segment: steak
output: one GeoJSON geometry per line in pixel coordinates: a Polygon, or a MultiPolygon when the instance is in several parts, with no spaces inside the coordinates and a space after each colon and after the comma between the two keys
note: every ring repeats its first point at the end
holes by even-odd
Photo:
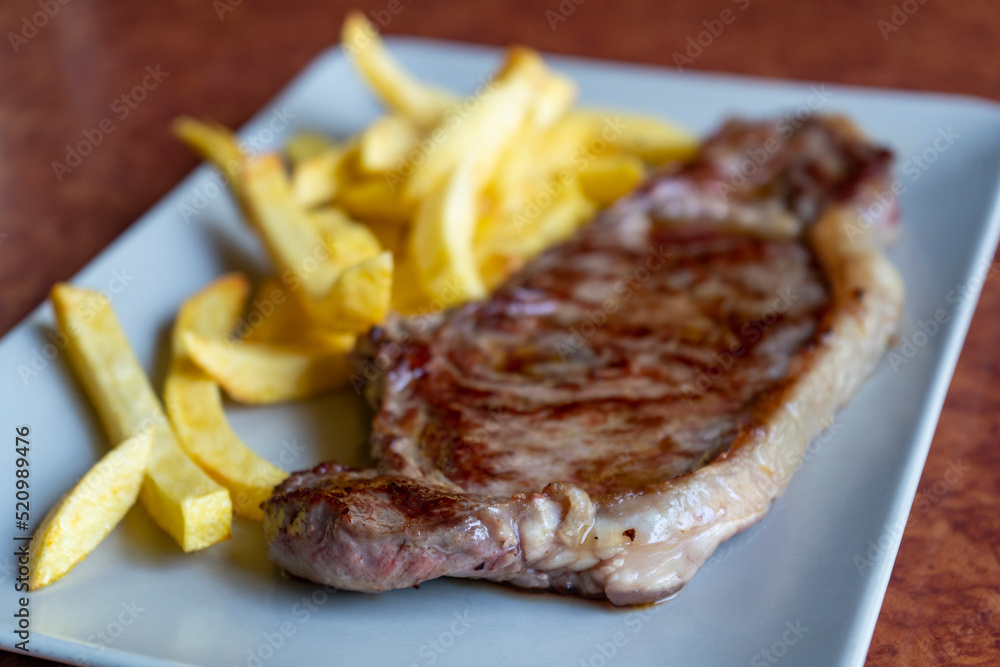
{"type": "Polygon", "coordinates": [[[896,208],[883,204],[892,156],[841,118],[812,118],[802,122],[728,122],[702,146],[696,158],[659,174],[562,244],[549,249],[507,280],[490,298],[426,317],[392,318],[359,344],[356,378],[378,410],[370,440],[377,467],[360,470],[329,462],[290,476],[264,504],[268,554],[275,564],[303,578],[349,590],[380,591],[411,586],[442,576],[478,578],[608,599],[621,606],[659,600],[683,586],[721,542],[759,520],[788,483],[808,445],[871,373],[887,348],[901,311],[902,284],[880,249],[899,224],[896,208]]]}

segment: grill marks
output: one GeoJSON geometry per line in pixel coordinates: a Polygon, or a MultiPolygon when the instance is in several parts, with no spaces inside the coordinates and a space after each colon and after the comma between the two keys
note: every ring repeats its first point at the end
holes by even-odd
{"type": "Polygon", "coordinates": [[[648,221],[643,251],[629,250],[610,222],[600,220],[574,240],[543,255],[484,304],[471,304],[452,314],[427,342],[421,376],[412,380],[407,400],[420,401],[426,416],[424,430],[413,435],[427,461],[466,491],[499,495],[532,491],[554,480],[574,482],[592,494],[637,488],[690,471],[724,448],[749,420],[753,398],[787,373],[788,360],[811,338],[828,298],[827,287],[809,252],[799,242],[766,240],[746,235],[677,234],[648,221]]]}

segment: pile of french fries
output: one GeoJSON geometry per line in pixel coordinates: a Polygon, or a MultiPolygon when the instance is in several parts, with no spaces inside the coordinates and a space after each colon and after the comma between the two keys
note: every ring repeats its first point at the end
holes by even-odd
{"type": "Polygon", "coordinates": [[[341,44],[359,74],[383,103],[387,113],[355,136],[340,140],[309,132],[292,137],[282,153],[256,154],[244,149],[233,132],[215,123],[179,118],[173,131],[225,175],[248,223],[266,249],[275,271],[252,294],[258,317],[243,317],[252,288],[239,273],[222,277],[182,304],[173,329],[171,362],[161,403],[129,345],[108,301],[95,292],[57,284],[51,295],[59,329],[68,337],[68,357],[114,446],[47,516],[37,533],[40,545],[30,587],[40,588],[64,575],[108,534],[138,498],[154,521],[186,551],[202,549],[229,537],[234,513],[261,522],[260,504],[288,474],[251,451],[233,432],[226,419],[222,393],[241,403],[262,404],[304,399],[338,388],[350,379],[348,356],[358,335],[384,320],[390,310],[409,314],[433,311],[482,297],[540,251],[568,237],[599,210],[636,187],[652,168],[690,156],[696,145],[690,133],[662,120],[575,108],[578,89],[572,80],[548,67],[536,51],[511,47],[498,71],[471,96],[462,97],[413,78],[393,59],[371,23],[357,12],[344,21],[341,44]]]}

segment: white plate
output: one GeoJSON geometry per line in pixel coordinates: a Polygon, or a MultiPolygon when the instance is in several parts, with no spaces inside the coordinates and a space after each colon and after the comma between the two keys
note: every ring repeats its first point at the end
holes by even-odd
{"type": "MultiPolygon", "coordinates": [[[[238,519],[231,542],[186,556],[137,509],[66,579],[30,596],[31,653],[61,660],[109,665],[189,664],[231,666],[337,664],[375,665],[646,664],[711,665],[862,664],[940,409],[997,238],[1000,125],[999,107],[977,100],[706,75],[566,58],[551,59],[581,84],[584,103],[666,115],[705,133],[729,115],[772,116],[819,104],[822,112],[846,112],[871,134],[898,150],[905,236],[890,253],[907,280],[904,354],[886,362],[835,422],[763,522],[725,544],[676,598],[655,608],[629,610],[560,595],[524,594],[493,584],[445,580],[378,596],[333,592],[283,575],[266,560],[260,527],[238,519]],[[942,309],[949,321],[929,335],[918,327],[942,309]]],[[[131,343],[158,385],[162,382],[168,329],[181,300],[226,270],[264,271],[262,254],[208,168],[195,171],[73,280],[80,285],[115,290],[113,302],[131,343]]],[[[0,458],[0,503],[4,544],[14,544],[14,426],[31,427],[32,520],[37,520],[106,447],[105,438],[61,356],[45,360],[52,311],[43,305],[0,342],[3,454],[0,458]],[[35,363],[39,371],[25,380],[18,371],[35,363]]],[[[290,469],[304,468],[334,456],[358,460],[368,417],[350,391],[302,405],[229,411],[235,428],[255,450],[290,469]]],[[[324,53],[242,133],[275,147],[294,130],[310,127],[345,136],[374,118],[380,110],[338,50],[324,53]]],[[[412,40],[391,40],[392,49],[416,74],[458,90],[471,92],[499,60],[497,49],[412,40]]],[[[13,558],[0,555],[3,597],[1,645],[11,648],[15,606],[13,558]]]]}

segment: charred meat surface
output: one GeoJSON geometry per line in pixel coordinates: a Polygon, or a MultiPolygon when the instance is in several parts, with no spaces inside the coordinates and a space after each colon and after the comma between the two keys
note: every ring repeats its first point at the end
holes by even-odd
{"type": "Polygon", "coordinates": [[[607,211],[570,240],[541,254],[484,301],[469,303],[431,318],[391,319],[358,347],[358,368],[377,410],[371,443],[378,468],[354,471],[332,463],[292,475],[264,505],[269,555],[275,563],[300,576],[350,590],[378,591],[408,586],[441,576],[473,577],[601,597],[623,605],[657,600],[682,586],[721,542],[759,519],[786,485],[808,443],[863,382],[883,354],[900,312],[902,286],[879,248],[898,223],[895,210],[873,223],[858,216],[886,184],[890,153],[870,143],[843,119],[829,118],[800,124],[729,122],[704,144],[696,159],[659,176],[607,211]]]}

